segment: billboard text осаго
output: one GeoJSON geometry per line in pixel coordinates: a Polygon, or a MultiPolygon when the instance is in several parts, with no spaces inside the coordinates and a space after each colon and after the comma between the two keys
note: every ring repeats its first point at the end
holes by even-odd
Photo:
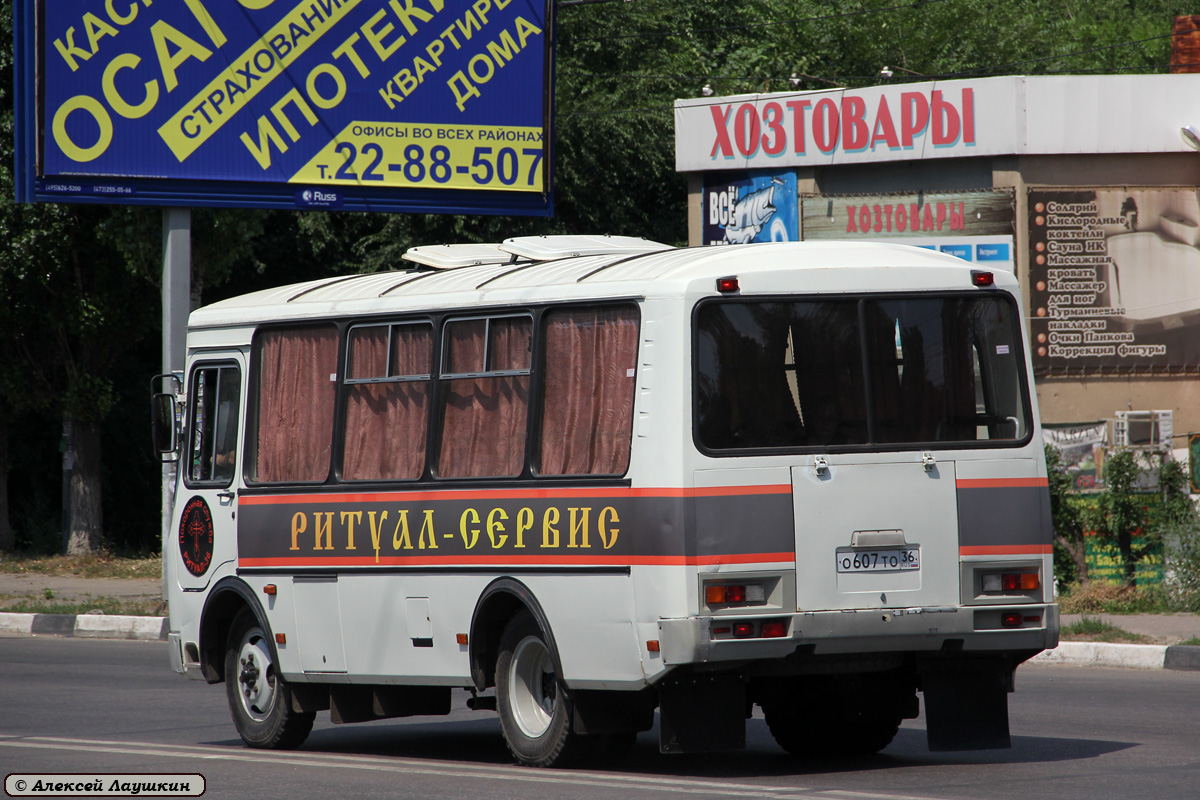
{"type": "Polygon", "coordinates": [[[85,0],[44,0],[41,11],[42,95],[40,105],[40,190],[108,194],[115,203],[161,187],[155,182],[247,182],[301,207],[312,197],[390,197],[405,196],[439,205],[444,199],[487,196],[482,204],[511,204],[523,194],[547,210],[549,132],[548,76],[549,8],[544,0],[268,0],[96,3],[85,0]]]}

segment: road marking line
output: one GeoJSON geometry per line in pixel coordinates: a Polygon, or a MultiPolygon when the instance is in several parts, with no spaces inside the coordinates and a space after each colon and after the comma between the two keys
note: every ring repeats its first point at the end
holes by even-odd
{"type": "Polygon", "coordinates": [[[26,737],[18,740],[0,740],[0,747],[123,754],[299,766],[330,767],[445,777],[470,778],[592,787],[619,788],[681,794],[720,795],[727,797],[761,798],[765,795],[782,800],[815,800],[836,795],[884,800],[929,800],[905,795],[870,794],[743,783],[588,773],[584,771],[556,770],[551,773],[537,772],[516,766],[496,767],[457,764],[388,757],[348,756],[316,753],[308,754],[226,750],[213,747],[140,743],[117,743],[94,740],[51,737],[26,737]]]}

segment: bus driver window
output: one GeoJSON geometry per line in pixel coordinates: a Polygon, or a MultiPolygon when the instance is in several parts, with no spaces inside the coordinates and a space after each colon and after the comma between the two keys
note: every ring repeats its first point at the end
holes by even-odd
{"type": "Polygon", "coordinates": [[[240,377],[238,369],[231,365],[200,367],[194,371],[192,380],[188,467],[187,478],[189,483],[227,486],[232,482],[235,472],[236,451],[240,389],[240,377]]]}

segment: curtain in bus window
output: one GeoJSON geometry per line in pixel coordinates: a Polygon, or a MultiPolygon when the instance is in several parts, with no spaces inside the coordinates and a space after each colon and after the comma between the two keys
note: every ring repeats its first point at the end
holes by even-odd
{"type": "Polygon", "coordinates": [[[972,356],[973,336],[966,312],[970,306],[965,300],[948,299],[906,299],[864,303],[868,321],[868,341],[872,342],[870,361],[873,387],[898,375],[898,396],[890,392],[872,396],[877,442],[885,443],[952,441],[970,441],[976,438],[975,413],[975,382],[972,356]]]}
{"type": "Polygon", "coordinates": [[[858,303],[854,301],[815,301],[792,303],[789,308],[792,337],[794,342],[797,391],[803,430],[801,444],[812,446],[859,444],[867,440],[867,414],[865,401],[858,303]]]}
{"type": "Polygon", "coordinates": [[[698,428],[700,439],[706,446],[714,448],[777,447],[804,445],[804,432],[794,386],[795,371],[789,359],[797,357],[791,346],[789,305],[780,303],[730,303],[704,305],[699,318],[698,387],[698,428]]]}
{"type": "Polygon", "coordinates": [[[255,479],[261,482],[299,481],[312,482],[325,480],[329,473],[335,399],[335,382],[331,379],[337,372],[338,337],[334,326],[314,327],[264,331],[257,336],[256,359],[259,376],[257,451],[255,479]]]}
{"type": "Polygon", "coordinates": [[[529,370],[532,324],[527,317],[490,320],[467,320],[448,323],[446,327],[446,372],[470,372],[483,374],[445,380],[443,386],[442,425],[437,474],[441,477],[495,477],[519,475],[523,468],[527,423],[529,375],[494,375],[489,373],[513,370],[529,370]]]}
{"type": "Polygon", "coordinates": [[[350,340],[350,379],[392,378],[385,383],[348,383],[342,477],[347,480],[398,480],[419,478],[424,471],[429,391],[429,378],[412,380],[412,376],[429,376],[432,356],[432,327],[426,324],[392,326],[392,373],[388,372],[388,325],[352,329],[350,340]]]}
{"type": "Polygon", "coordinates": [[[635,307],[597,309],[583,308],[551,312],[545,323],[545,368],[540,457],[540,473],[547,475],[623,474],[628,467],[635,385],[635,372],[638,343],[638,315],[635,307]]]}

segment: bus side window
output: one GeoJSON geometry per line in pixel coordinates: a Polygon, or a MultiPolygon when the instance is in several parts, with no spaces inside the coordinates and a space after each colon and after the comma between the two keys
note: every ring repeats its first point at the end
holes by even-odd
{"type": "Polygon", "coordinates": [[[596,308],[568,308],[548,313],[544,323],[545,350],[539,470],[542,475],[623,475],[629,464],[639,327],[638,310],[633,306],[596,308]]]}
{"type": "Polygon", "coordinates": [[[441,431],[437,471],[438,477],[515,477],[521,474],[524,464],[531,366],[532,320],[528,315],[450,320],[444,325],[442,362],[441,431]]]}
{"type": "Polygon", "coordinates": [[[257,376],[257,395],[255,452],[248,473],[256,482],[324,482],[330,473],[337,368],[338,332],[332,325],[268,329],[256,334],[253,349],[253,368],[257,376]]]}
{"type": "Polygon", "coordinates": [[[345,449],[341,475],[344,480],[416,480],[424,473],[432,363],[433,327],[428,321],[402,324],[357,326],[350,330],[346,378],[346,410],[344,422],[345,449]]]}
{"type": "Polygon", "coordinates": [[[228,486],[232,481],[235,471],[240,393],[240,373],[236,366],[224,365],[196,369],[193,374],[190,401],[191,405],[187,478],[189,483],[228,486]]]}

